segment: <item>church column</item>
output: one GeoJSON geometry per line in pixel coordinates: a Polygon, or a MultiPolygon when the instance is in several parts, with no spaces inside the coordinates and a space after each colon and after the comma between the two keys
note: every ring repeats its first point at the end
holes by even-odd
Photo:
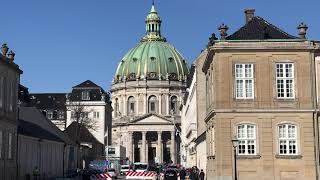
{"type": "Polygon", "coordinates": [[[142,131],[142,140],[141,155],[141,162],[146,162],[146,134],[147,132],[146,131],[142,131]]]}
{"type": "Polygon", "coordinates": [[[166,97],[167,97],[166,100],[167,100],[165,104],[166,104],[166,114],[169,115],[170,115],[169,104],[169,96],[171,95],[167,94],[166,97]]]}
{"type": "Polygon", "coordinates": [[[143,113],[146,114],[147,114],[148,105],[147,102],[148,101],[147,98],[147,94],[145,94],[144,99],[144,106],[143,113]]]}
{"type": "Polygon", "coordinates": [[[162,155],[163,157],[162,153],[163,149],[162,151],[162,140],[161,138],[162,132],[160,131],[157,132],[158,136],[157,143],[157,147],[156,152],[157,150],[157,155],[158,163],[162,163],[162,155]]]}
{"type": "Polygon", "coordinates": [[[137,95],[136,107],[135,114],[138,115],[139,115],[139,99],[140,95],[138,93],[137,95]]]}
{"type": "Polygon", "coordinates": [[[133,132],[129,131],[128,134],[128,140],[127,144],[128,142],[127,149],[127,156],[131,162],[134,162],[133,157],[133,132]]]}
{"type": "Polygon", "coordinates": [[[175,131],[171,131],[171,143],[170,147],[171,161],[172,159],[173,163],[176,163],[176,154],[175,149],[176,151],[175,146],[175,131]]]}
{"type": "Polygon", "coordinates": [[[127,96],[123,95],[123,115],[128,115],[127,112],[127,102],[126,97],[127,96]]]}
{"type": "Polygon", "coordinates": [[[158,114],[162,115],[162,94],[160,94],[159,97],[159,113],[158,114]]]}
{"type": "Polygon", "coordinates": [[[147,139],[146,141],[146,154],[145,152],[146,156],[145,157],[146,161],[144,162],[148,162],[149,160],[149,155],[148,157],[149,153],[148,155],[149,149],[149,145],[150,141],[149,143],[147,139]]]}

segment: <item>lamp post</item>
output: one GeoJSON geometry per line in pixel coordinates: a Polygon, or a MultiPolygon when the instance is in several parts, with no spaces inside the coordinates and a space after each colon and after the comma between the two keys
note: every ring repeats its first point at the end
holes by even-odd
{"type": "Polygon", "coordinates": [[[234,176],[234,180],[237,180],[237,148],[239,140],[235,137],[231,140],[232,142],[234,153],[234,172],[235,172],[234,176]]]}

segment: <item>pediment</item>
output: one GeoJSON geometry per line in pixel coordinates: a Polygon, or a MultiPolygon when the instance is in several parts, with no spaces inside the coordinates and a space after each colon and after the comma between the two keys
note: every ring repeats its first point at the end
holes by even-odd
{"type": "Polygon", "coordinates": [[[153,114],[148,114],[150,115],[143,116],[130,122],[130,124],[168,124],[172,125],[173,124],[172,121],[166,118],[159,115],[153,114]]]}

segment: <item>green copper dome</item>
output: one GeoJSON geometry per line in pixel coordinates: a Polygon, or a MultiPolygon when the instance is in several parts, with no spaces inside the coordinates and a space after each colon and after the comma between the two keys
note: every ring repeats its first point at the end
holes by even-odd
{"type": "Polygon", "coordinates": [[[167,42],[165,38],[161,36],[160,28],[161,26],[161,21],[159,16],[153,5],[149,14],[146,19],[146,34],[138,45],[130,50],[122,59],[119,64],[114,79],[114,83],[118,83],[123,81],[142,80],[148,79],[159,80],[165,80],[186,81],[187,76],[189,72],[188,66],[186,61],[178,51],[171,45],[167,42]]]}

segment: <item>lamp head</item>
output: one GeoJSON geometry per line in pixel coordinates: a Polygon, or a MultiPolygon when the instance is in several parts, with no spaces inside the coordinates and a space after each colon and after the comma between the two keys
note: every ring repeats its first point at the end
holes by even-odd
{"type": "Polygon", "coordinates": [[[239,140],[238,140],[236,136],[234,136],[232,140],[231,139],[233,147],[236,148],[238,145],[239,140]]]}

